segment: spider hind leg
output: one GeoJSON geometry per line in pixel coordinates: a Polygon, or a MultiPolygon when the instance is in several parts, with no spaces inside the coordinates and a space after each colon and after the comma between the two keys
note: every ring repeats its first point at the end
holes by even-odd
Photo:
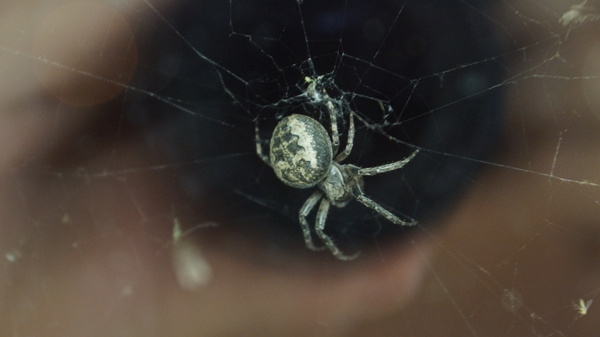
{"type": "Polygon", "coordinates": [[[320,239],[324,242],[326,246],[335,257],[341,260],[352,260],[358,257],[360,253],[358,252],[352,255],[347,255],[342,252],[337,246],[334,242],[332,238],[324,232],[324,229],[326,222],[327,215],[331,204],[328,199],[324,198],[321,203],[317,212],[315,230],[320,239]]]}
{"type": "Polygon", "coordinates": [[[312,194],[310,196],[303,205],[299,213],[299,221],[301,225],[302,231],[307,248],[316,251],[324,250],[327,247],[321,246],[316,246],[313,242],[309,224],[306,218],[310,213],[313,209],[316,204],[323,196],[321,191],[317,190],[312,194]]]}
{"type": "Polygon", "coordinates": [[[364,205],[369,208],[373,210],[384,217],[391,222],[397,225],[408,226],[415,226],[418,222],[414,220],[406,221],[401,219],[380,205],[372,199],[368,198],[364,194],[356,195],[356,199],[364,205]]]}

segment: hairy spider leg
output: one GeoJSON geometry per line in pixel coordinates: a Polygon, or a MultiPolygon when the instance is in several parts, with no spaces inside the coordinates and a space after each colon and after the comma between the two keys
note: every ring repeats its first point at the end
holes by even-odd
{"type": "Polygon", "coordinates": [[[393,223],[397,225],[408,226],[413,226],[417,224],[417,221],[414,220],[410,221],[405,221],[400,218],[381,206],[376,202],[374,200],[367,197],[362,192],[354,194],[353,192],[353,196],[360,202],[367,207],[372,209],[379,214],[383,216],[388,220],[393,223]]]}
{"type": "Polygon", "coordinates": [[[323,198],[317,212],[315,230],[320,239],[326,244],[326,246],[335,257],[341,260],[352,260],[358,257],[359,253],[356,253],[352,255],[346,255],[342,253],[333,241],[332,238],[325,233],[324,229],[331,202],[327,198],[323,198]]]}
{"type": "Polygon", "coordinates": [[[323,193],[319,190],[317,190],[311,194],[311,195],[306,201],[301,208],[299,212],[299,219],[302,229],[302,231],[306,245],[310,249],[316,251],[324,250],[326,248],[323,246],[316,246],[313,242],[309,224],[308,223],[306,218],[310,213],[318,201],[323,197],[323,193]]]}
{"type": "MultiPolygon", "coordinates": [[[[354,179],[350,182],[352,185],[350,190],[354,198],[367,207],[382,215],[391,222],[398,225],[407,226],[415,226],[418,222],[414,220],[408,221],[403,220],[386,209],[373,200],[366,196],[363,191],[359,182],[362,179],[354,179]]],[[[370,168],[361,168],[351,165],[346,166],[351,170],[352,174],[358,177],[375,175],[399,169],[401,168],[413,159],[418,154],[419,150],[418,148],[409,156],[399,161],[370,168]]]]}
{"type": "Polygon", "coordinates": [[[331,99],[326,92],[324,94],[326,98],[326,105],[329,112],[330,118],[331,128],[332,152],[335,156],[339,148],[339,131],[338,129],[336,111],[331,99]]]}
{"type": "Polygon", "coordinates": [[[376,175],[387,172],[396,170],[401,168],[409,162],[421,151],[417,149],[410,155],[404,159],[399,161],[374,167],[366,168],[358,168],[357,174],[360,176],[371,176],[376,175]]]}
{"type": "Polygon", "coordinates": [[[321,90],[317,87],[321,80],[323,76],[319,76],[315,78],[306,77],[305,80],[308,84],[306,91],[307,94],[310,99],[316,102],[318,102],[322,100],[325,101],[325,105],[329,113],[331,128],[332,154],[333,152],[334,156],[337,152],[339,147],[339,134],[336,114],[337,112],[331,98],[329,96],[324,88],[320,88],[321,90]]]}
{"type": "Polygon", "coordinates": [[[271,166],[270,161],[267,155],[265,155],[262,148],[261,141],[259,134],[258,122],[257,120],[255,127],[255,142],[257,155],[269,166],[271,166]]]}
{"type": "Polygon", "coordinates": [[[351,152],[353,145],[353,141],[355,133],[354,119],[353,112],[349,112],[349,129],[345,149],[336,156],[334,160],[339,163],[340,162],[346,159],[351,152]]]}

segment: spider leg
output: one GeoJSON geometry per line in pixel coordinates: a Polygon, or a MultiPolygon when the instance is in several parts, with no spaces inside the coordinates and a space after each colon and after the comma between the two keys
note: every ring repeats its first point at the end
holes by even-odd
{"type": "Polygon", "coordinates": [[[256,150],[258,157],[262,159],[267,165],[271,166],[270,161],[267,155],[264,154],[263,151],[259,134],[258,122],[257,120],[255,127],[255,138],[256,150]]]}
{"type": "Polygon", "coordinates": [[[348,156],[351,152],[353,145],[353,140],[355,132],[354,119],[353,113],[354,112],[350,111],[349,116],[349,129],[345,149],[341,152],[335,157],[335,161],[339,163],[340,162],[347,158],[348,156]]]}
{"type": "Polygon", "coordinates": [[[336,117],[337,112],[333,103],[330,97],[325,92],[324,94],[326,101],[327,110],[329,111],[331,127],[332,154],[336,154],[339,147],[339,134],[337,122],[337,115],[336,117]]]}
{"type": "Polygon", "coordinates": [[[360,202],[367,207],[372,209],[384,217],[391,222],[398,225],[407,226],[413,226],[417,224],[417,221],[411,219],[410,221],[405,221],[396,216],[373,200],[364,195],[362,192],[354,192],[353,194],[356,199],[360,202]]]}
{"type": "Polygon", "coordinates": [[[352,260],[356,258],[360,253],[356,253],[352,255],[346,255],[342,253],[330,237],[324,231],[324,229],[330,205],[330,201],[324,197],[320,205],[317,213],[316,220],[315,230],[320,239],[325,243],[327,247],[335,257],[341,260],[352,260]]]}
{"type": "Polygon", "coordinates": [[[409,162],[417,155],[420,150],[418,148],[410,155],[402,160],[374,167],[366,168],[358,168],[357,174],[361,176],[370,176],[391,171],[396,170],[401,168],[409,162]]]}
{"type": "Polygon", "coordinates": [[[310,249],[316,251],[326,249],[322,246],[315,246],[313,242],[310,230],[310,227],[306,219],[308,215],[312,210],[316,204],[323,196],[322,192],[319,190],[317,190],[309,197],[303,205],[299,212],[299,219],[301,226],[306,246],[310,249]]]}

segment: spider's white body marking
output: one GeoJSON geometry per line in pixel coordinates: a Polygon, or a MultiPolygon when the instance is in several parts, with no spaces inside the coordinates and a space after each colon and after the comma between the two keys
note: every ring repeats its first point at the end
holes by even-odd
{"type": "Polygon", "coordinates": [[[402,160],[374,167],[364,168],[349,164],[341,164],[348,156],[352,150],[355,130],[354,125],[354,113],[348,110],[349,126],[345,148],[339,153],[339,135],[337,119],[344,116],[342,107],[331,99],[321,84],[322,76],[315,78],[304,78],[308,85],[306,93],[313,104],[325,107],[329,113],[331,135],[317,120],[308,116],[296,114],[289,115],[281,120],[274,129],[270,142],[270,153],[268,157],[263,151],[257,125],[255,129],[256,152],[259,158],[272,168],[279,179],[287,185],[298,188],[318,187],[305,202],[299,212],[299,219],[306,246],[313,250],[329,249],[336,258],[343,260],[355,259],[359,254],[346,255],[337,246],[331,237],[324,232],[327,217],[330,206],[345,207],[353,198],[395,224],[405,226],[413,226],[418,223],[414,220],[403,220],[365,195],[363,191],[363,176],[371,176],[400,169],[414,158],[419,151],[418,149],[402,160]],[[306,218],[319,202],[314,230],[325,246],[316,246],[313,242],[311,230],[306,218]]]}
{"type": "Polygon", "coordinates": [[[322,180],[327,174],[332,161],[331,143],[327,132],[323,126],[315,120],[307,116],[301,115],[290,115],[280,121],[274,131],[271,139],[269,160],[278,178],[288,185],[297,188],[308,188],[314,186],[322,180]]]}
{"type": "MultiPolygon", "coordinates": [[[[277,165],[288,166],[291,164],[303,161],[307,162],[310,166],[313,169],[317,168],[319,164],[317,158],[317,151],[316,147],[313,143],[316,141],[307,128],[307,124],[296,116],[292,116],[288,120],[286,125],[289,127],[289,134],[295,137],[287,143],[282,143],[283,146],[288,146],[292,142],[296,141],[299,148],[295,153],[289,153],[291,156],[291,160],[287,161],[280,161],[276,163],[277,165]]],[[[270,158],[273,160],[276,158],[270,158]]]]}

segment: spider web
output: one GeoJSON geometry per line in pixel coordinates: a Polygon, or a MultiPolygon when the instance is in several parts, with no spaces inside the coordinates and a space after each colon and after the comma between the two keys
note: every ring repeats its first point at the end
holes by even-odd
{"type": "MultiPolygon", "coordinates": [[[[144,283],[146,277],[194,291],[225,279],[226,273],[210,250],[286,274],[325,259],[330,268],[352,269],[365,261],[392,267],[398,245],[416,251],[426,275],[417,294],[404,308],[372,321],[349,323],[344,335],[485,336],[580,336],[600,331],[594,302],[600,292],[598,210],[598,59],[600,48],[596,37],[599,3],[558,1],[408,0],[377,3],[345,1],[179,1],[170,5],[156,1],[67,2],[45,0],[35,5],[3,5],[11,15],[0,27],[1,108],[6,111],[5,162],[2,167],[2,203],[3,299],[2,336],[35,335],[41,328],[50,335],[144,335],[143,325],[133,327],[115,312],[159,307],[144,283]],[[326,230],[345,253],[362,252],[357,262],[337,262],[326,253],[306,250],[298,221],[298,210],[313,191],[285,187],[255,153],[255,129],[266,149],[271,132],[280,119],[294,113],[309,115],[331,130],[326,102],[306,94],[311,82],[335,104],[342,148],[346,144],[350,114],[356,117],[356,135],[352,153],[344,162],[367,168],[403,159],[418,148],[420,154],[400,170],[365,178],[365,194],[402,218],[418,220],[419,224],[411,229],[398,227],[354,201],[345,207],[330,209],[326,230]],[[86,321],[85,315],[98,317],[99,329],[73,330],[73,322],[86,321]],[[86,286],[69,292],[62,285],[73,277],[86,286]],[[66,314],[51,310],[56,302],[74,303],[66,314]],[[76,309],[87,299],[98,301],[97,308],[76,309]],[[101,298],[93,295],[94,290],[111,295],[101,298]],[[82,274],[70,266],[86,265],[82,274]]],[[[326,317],[309,322],[309,335],[335,335],[333,324],[326,317]]],[[[179,330],[158,318],[154,334],[179,330]]]]}

